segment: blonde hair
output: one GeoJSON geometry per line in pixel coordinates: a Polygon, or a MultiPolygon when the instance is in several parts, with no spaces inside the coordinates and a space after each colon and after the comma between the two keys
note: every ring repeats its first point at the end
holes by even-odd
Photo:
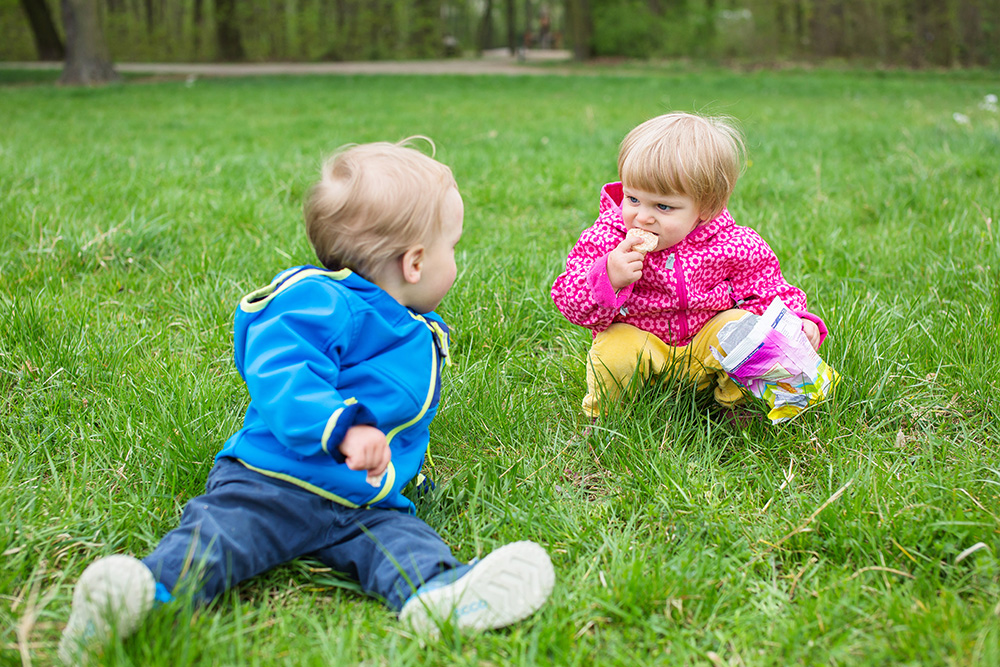
{"type": "Polygon", "coordinates": [[[661,195],[681,194],[692,198],[701,210],[707,221],[716,218],[725,207],[743,168],[746,150],[742,135],[731,119],[723,117],[709,117],[686,113],[671,113],[653,118],[634,128],[622,141],[618,161],[619,178],[626,186],[661,195]]]}
{"type": "Polygon", "coordinates": [[[423,139],[434,149],[433,141],[425,137],[410,137],[398,143],[378,142],[344,147],[325,161],[319,181],[310,189],[304,208],[306,230],[319,262],[331,270],[349,269],[370,280],[388,261],[403,255],[412,246],[430,239],[441,230],[441,209],[447,193],[457,187],[451,169],[411,146],[416,139],[423,139]]]}

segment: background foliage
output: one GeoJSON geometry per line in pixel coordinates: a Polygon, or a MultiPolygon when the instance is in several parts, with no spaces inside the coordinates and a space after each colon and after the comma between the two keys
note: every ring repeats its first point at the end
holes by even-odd
{"type": "MultiPolygon", "coordinates": [[[[998,66],[1000,62],[1000,2],[986,0],[254,0],[98,0],[113,59],[121,61],[289,60],[357,60],[438,57],[495,48],[550,47],[573,49],[579,57],[738,59],[766,63],[809,60],[849,60],[867,64],[914,67],[998,66]],[[543,15],[550,26],[543,31],[543,15]]],[[[60,17],[56,0],[0,0],[0,60],[29,60],[37,57],[23,5],[47,6],[57,25],[60,17]]]]}
{"type": "Polygon", "coordinates": [[[996,66],[1000,61],[1000,4],[986,0],[719,0],[593,0],[593,50],[597,54],[648,57],[731,58],[757,60],[841,59],[871,64],[912,66],[996,66]]]}

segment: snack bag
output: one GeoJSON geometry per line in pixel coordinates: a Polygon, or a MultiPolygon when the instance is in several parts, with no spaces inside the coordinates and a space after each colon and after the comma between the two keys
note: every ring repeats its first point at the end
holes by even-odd
{"type": "Polygon", "coordinates": [[[761,317],[750,313],[740,319],[724,326],[719,335],[720,349],[711,348],[712,353],[732,379],[754,395],[765,400],[771,408],[767,417],[774,423],[787,421],[809,406],[825,400],[840,380],[840,376],[815,352],[802,330],[801,319],[776,298],[761,317]]]}

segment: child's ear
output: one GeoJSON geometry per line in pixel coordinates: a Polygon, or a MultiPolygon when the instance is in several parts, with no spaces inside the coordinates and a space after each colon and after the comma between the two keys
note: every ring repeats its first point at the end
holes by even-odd
{"type": "Polygon", "coordinates": [[[425,249],[423,245],[417,245],[408,249],[402,257],[401,262],[402,275],[405,282],[412,284],[416,284],[421,279],[422,265],[425,254],[425,249]]]}

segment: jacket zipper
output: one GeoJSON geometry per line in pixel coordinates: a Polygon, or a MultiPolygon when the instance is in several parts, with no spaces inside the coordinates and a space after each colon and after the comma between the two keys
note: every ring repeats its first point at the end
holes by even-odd
{"type": "MultiPolygon", "coordinates": [[[[445,345],[444,340],[438,341],[439,332],[424,318],[417,315],[415,318],[423,322],[429,329],[432,337],[431,346],[431,374],[429,390],[423,406],[417,415],[409,421],[399,425],[387,434],[387,441],[390,446],[394,437],[403,430],[421,421],[428,410],[438,389],[439,377],[439,354],[438,345],[445,345]]],[[[377,495],[365,504],[369,507],[386,497],[393,488],[395,481],[395,469],[390,460],[386,477],[383,481],[383,486],[377,495]]]]}
{"type": "Polygon", "coordinates": [[[688,327],[687,318],[685,314],[688,306],[686,285],[679,256],[675,253],[674,257],[673,268],[677,289],[679,308],[677,312],[677,316],[679,321],[679,331],[681,344],[686,344],[688,336],[688,327]]]}

